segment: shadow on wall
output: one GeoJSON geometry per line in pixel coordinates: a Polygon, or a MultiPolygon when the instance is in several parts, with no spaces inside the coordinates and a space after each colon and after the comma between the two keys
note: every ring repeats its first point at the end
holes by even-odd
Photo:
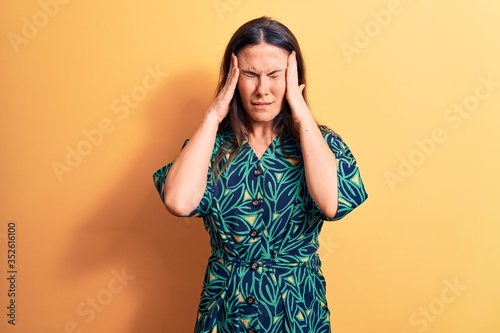
{"type": "MultiPolygon", "coordinates": [[[[110,190],[106,197],[96,209],[83,217],[79,228],[68,242],[66,256],[60,276],[62,284],[84,286],[86,281],[99,272],[124,271],[130,279],[125,293],[128,297],[115,294],[111,307],[117,302],[127,310],[119,321],[129,321],[127,333],[188,332],[193,330],[203,277],[209,253],[209,240],[200,218],[176,218],[167,212],[153,184],[152,173],[176,157],[185,139],[189,138],[200,121],[212,99],[216,84],[215,79],[202,71],[194,71],[177,76],[170,75],[147,101],[143,112],[148,112],[149,129],[147,143],[132,165],[123,166],[128,169],[118,186],[110,190]]],[[[92,326],[90,314],[81,318],[89,320],[88,326],[92,326]]],[[[107,316],[104,310],[100,316],[107,316]]]]}

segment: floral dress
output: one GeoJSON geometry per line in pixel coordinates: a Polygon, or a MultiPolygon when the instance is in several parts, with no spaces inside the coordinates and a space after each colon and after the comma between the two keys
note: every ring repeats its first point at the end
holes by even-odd
{"type": "MultiPolygon", "coordinates": [[[[327,305],[325,280],[321,271],[321,263],[317,253],[319,246],[318,237],[324,220],[339,220],[364,201],[367,197],[354,156],[340,137],[332,132],[325,132],[324,137],[337,159],[339,188],[338,212],[333,219],[326,217],[316,205],[307,189],[300,145],[289,137],[282,141],[277,137],[259,160],[247,142],[242,145],[238,154],[217,179],[212,172],[214,160],[221,145],[232,138],[233,133],[218,133],[207,176],[206,190],[200,204],[190,215],[203,218],[205,228],[210,235],[211,255],[208,261],[194,333],[259,333],[325,333],[330,332],[329,310],[327,305]]],[[[156,171],[153,177],[158,192],[164,199],[164,181],[173,162],[156,171]]]]}

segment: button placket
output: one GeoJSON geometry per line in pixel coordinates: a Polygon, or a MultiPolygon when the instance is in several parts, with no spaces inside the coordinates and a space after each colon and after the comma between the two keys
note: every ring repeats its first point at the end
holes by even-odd
{"type": "MultiPolygon", "coordinates": [[[[253,192],[251,201],[250,203],[256,217],[252,224],[250,225],[247,238],[251,244],[250,246],[254,246],[256,251],[253,252],[255,256],[249,264],[248,268],[252,275],[262,273],[262,266],[258,258],[262,257],[262,244],[260,244],[262,218],[263,218],[263,209],[265,209],[265,204],[263,196],[264,182],[264,174],[263,169],[260,164],[259,164],[249,171],[249,177],[253,178],[255,186],[255,192],[253,192]]],[[[258,310],[256,297],[254,292],[251,291],[256,287],[251,287],[246,294],[246,298],[244,298],[244,306],[242,303],[242,308],[245,313],[251,314],[258,310]]],[[[254,327],[256,326],[251,326],[246,328],[245,332],[250,333],[257,333],[260,331],[254,327]]]]}
{"type": "MultiPolygon", "coordinates": [[[[252,206],[256,208],[260,206],[261,206],[261,201],[262,199],[260,194],[259,192],[261,191],[258,191],[257,196],[252,201],[252,206]]],[[[259,178],[259,176],[263,175],[263,170],[260,164],[253,169],[253,175],[258,178],[259,178]]],[[[257,189],[262,188],[263,184],[262,183],[263,179],[261,178],[256,180],[257,189]]]]}

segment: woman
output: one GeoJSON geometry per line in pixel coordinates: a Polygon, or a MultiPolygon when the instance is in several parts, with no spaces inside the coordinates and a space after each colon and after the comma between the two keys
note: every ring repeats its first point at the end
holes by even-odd
{"type": "Polygon", "coordinates": [[[296,38],[284,25],[265,16],[248,22],[238,29],[229,42],[222,62],[217,95],[200,124],[175,161],[154,173],[154,181],[168,211],[177,216],[202,216],[211,240],[212,255],[209,259],[194,332],[234,333],[239,332],[297,332],[317,333],[330,332],[329,312],[326,300],[325,282],[320,268],[318,235],[324,220],[332,221],[342,218],[367,198],[354,157],[341,138],[328,128],[317,125],[306,102],[304,61],[296,38]]]}

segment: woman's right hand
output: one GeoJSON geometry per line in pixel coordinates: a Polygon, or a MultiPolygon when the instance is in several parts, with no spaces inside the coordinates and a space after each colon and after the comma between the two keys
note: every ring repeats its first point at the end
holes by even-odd
{"type": "Polygon", "coordinates": [[[218,126],[223,119],[228,114],[230,103],[234,95],[239,76],[238,62],[237,57],[233,54],[231,58],[230,69],[225,84],[215,99],[206,113],[204,120],[195,131],[189,141],[173,164],[165,180],[164,195],[164,202],[168,210],[173,214],[177,216],[188,216],[199,204],[202,199],[205,192],[207,181],[207,171],[214,148],[218,126]]]}
{"type": "Polygon", "coordinates": [[[219,93],[211,105],[208,111],[208,115],[213,114],[217,119],[219,124],[229,112],[229,107],[235,91],[239,77],[238,60],[234,52],[231,57],[230,69],[224,86],[219,93]]]}

